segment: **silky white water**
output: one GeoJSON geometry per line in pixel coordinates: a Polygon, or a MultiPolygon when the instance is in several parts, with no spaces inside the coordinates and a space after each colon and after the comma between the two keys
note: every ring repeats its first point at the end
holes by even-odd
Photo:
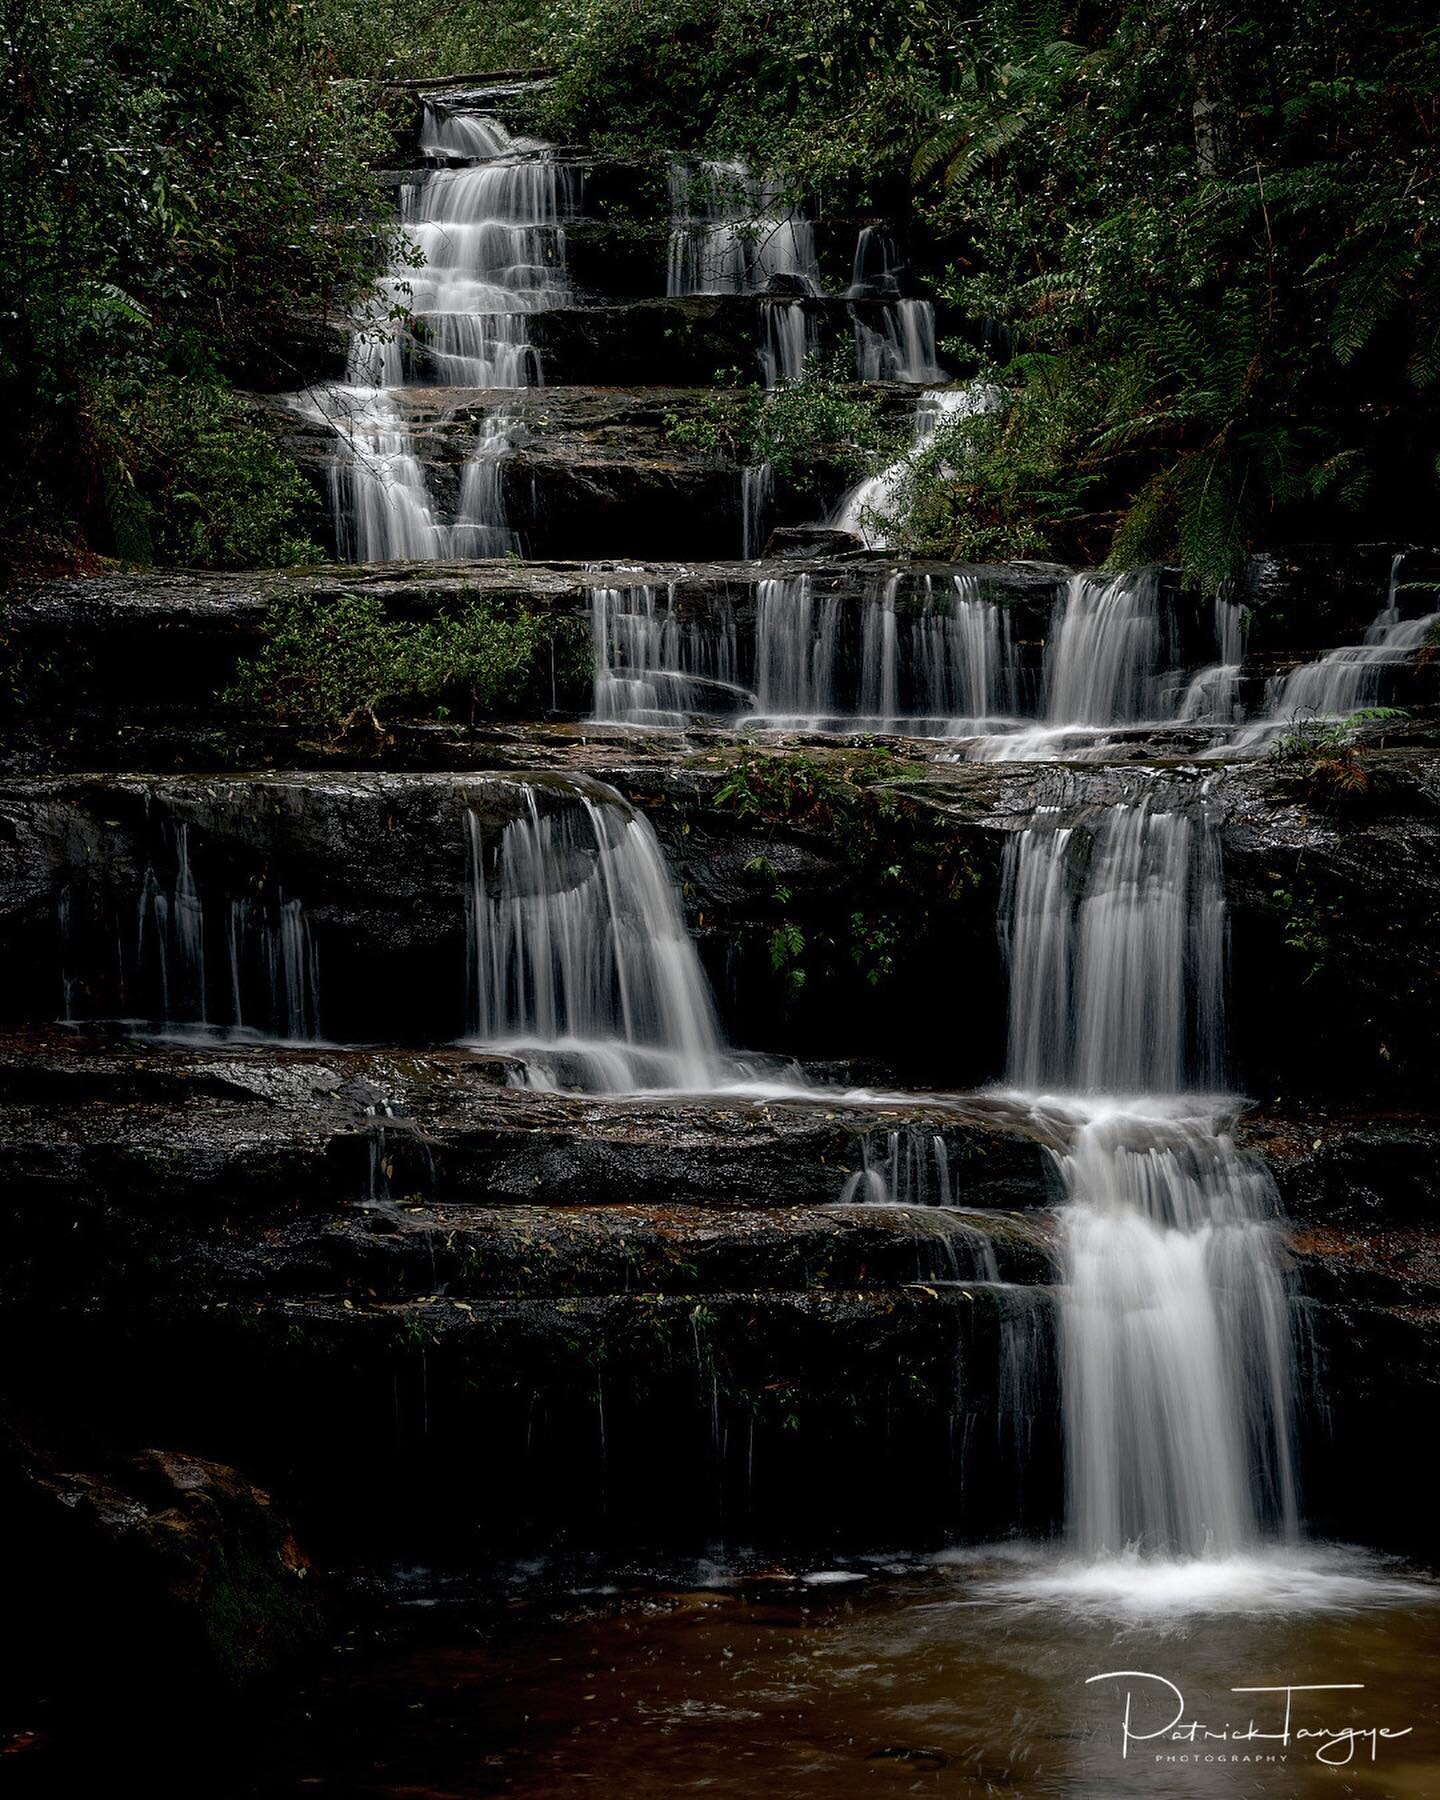
{"type": "MultiPolygon", "coordinates": [[[[502,408],[481,419],[461,473],[457,504],[444,509],[432,491],[423,456],[426,408],[406,391],[413,386],[520,389],[543,381],[539,358],[529,339],[528,316],[568,299],[564,227],[578,200],[578,176],[530,139],[513,139],[497,118],[455,112],[427,100],[421,141],[427,155],[448,162],[401,191],[403,254],[380,284],[382,297],[401,315],[354,338],[345,385],[313,387],[297,398],[297,408],[335,430],[342,444],[331,475],[331,502],[341,558],[363,562],[507,554],[521,547],[506,512],[502,472],[516,420],[502,408]]],[[[437,426],[451,416],[443,409],[428,414],[437,426]]]]}
{"type": "Polygon", "coordinates": [[[197,1031],[222,1037],[259,1035],[287,1041],[315,1041],[320,1035],[319,958],[302,901],[278,890],[270,897],[228,895],[203,889],[194,867],[194,847],[190,822],[161,816],[157,826],[158,852],[145,866],[135,907],[132,941],[120,944],[119,973],[128,995],[147,1009],[147,1017],[170,1031],[197,1031]]]}
{"type": "Polygon", "coordinates": [[[1004,934],[1011,970],[1010,1075],[1065,1138],[1056,1162],[1067,1200],[1062,1216],[1062,1395],[1069,1536],[1077,1554],[1122,1581],[1125,1557],[1218,1560],[1243,1569],[1263,1545],[1298,1534],[1291,1331],[1271,1181],[1259,1160],[1238,1150],[1227,1126],[1232,1107],[1214,1095],[1222,1063],[1226,928],[1217,838],[1203,811],[1164,810],[1143,797],[1096,814],[1049,813],[1015,836],[1007,859],[1004,934]]]}
{"type": "Polygon", "coordinates": [[[795,208],[783,206],[778,186],[753,177],[743,163],[706,161],[693,168],[680,162],[671,166],[669,178],[672,223],[667,256],[667,294],[672,295],[761,293],[776,276],[788,278],[812,292],[818,281],[812,226],[795,208]]]}
{"type": "Polygon", "coordinates": [[[1273,721],[1286,723],[1303,718],[1340,719],[1381,702],[1386,675],[1410,663],[1440,625],[1440,611],[1409,619],[1401,618],[1396,599],[1396,584],[1394,576],[1386,604],[1368,627],[1361,645],[1339,648],[1269,684],[1266,710],[1273,721]]]}
{"type": "Polygon", "coordinates": [[[502,830],[488,852],[477,812],[468,813],[469,881],[466,897],[469,1037],[521,1057],[532,1085],[580,1086],[602,1092],[640,1088],[705,1090],[717,1086],[726,1070],[711,995],[649,823],[611,790],[596,783],[573,783],[557,789],[517,783],[523,811],[502,830]]]}
{"type": "Polygon", "coordinates": [[[859,482],[844,494],[827,522],[834,528],[855,533],[870,550],[890,548],[888,517],[913,460],[932,444],[948,419],[986,410],[993,402],[993,390],[986,384],[972,383],[963,386],[926,391],[920,398],[913,421],[911,442],[905,454],[884,470],[859,482]]]}
{"type": "Polygon", "coordinates": [[[675,585],[592,586],[590,600],[595,675],[592,713],[598,721],[672,730],[705,718],[760,729],[848,732],[878,730],[922,737],[962,736],[1014,707],[1015,663],[1007,611],[972,576],[923,577],[903,596],[894,571],[877,573],[854,604],[807,573],[759,579],[754,587],[753,630],[732,605],[710,596],[686,607],[675,585]]]}

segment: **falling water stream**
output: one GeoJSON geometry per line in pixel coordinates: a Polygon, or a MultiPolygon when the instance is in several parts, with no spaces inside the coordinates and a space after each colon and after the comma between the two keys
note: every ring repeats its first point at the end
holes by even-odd
{"type": "Polygon", "coordinates": [[[518,421],[500,405],[481,416],[461,469],[456,500],[444,503],[425,457],[426,425],[444,426],[453,410],[426,397],[428,389],[522,389],[542,382],[540,356],[530,340],[528,317],[568,298],[564,226],[576,206],[580,179],[542,144],[512,136],[493,116],[452,111],[427,100],[420,145],[430,159],[444,163],[402,189],[401,232],[405,252],[380,286],[399,316],[354,335],[345,385],[313,387],[296,396],[297,409],[336,431],[340,445],[331,476],[331,501],[341,558],[360,562],[503,555],[521,547],[507,516],[502,469],[518,421]]]}
{"type": "MultiPolygon", "coordinates": [[[[1057,1163],[1067,1200],[1062,1216],[1062,1409],[1066,1443],[1068,1527],[1085,1581],[1153,1580],[1153,1560],[1203,1562],[1219,1593],[1249,1580],[1244,1559],[1298,1537],[1292,1336],[1272,1183],[1259,1160],[1236,1149],[1228,1124],[1236,1105],[1222,1098],[1226,924],[1217,835],[1200,792],[1183,811],[1141,792],[1127,802],[1073,818],[1058,808],[1015,836],[1008,853],[1003,924],[1011,970],[1009,1073],[1016,1085],[1069,1130],[1057,1163]]],[[[1151,657],[1131,649],[1124,660],[1142,672],[1151,657]]]]}

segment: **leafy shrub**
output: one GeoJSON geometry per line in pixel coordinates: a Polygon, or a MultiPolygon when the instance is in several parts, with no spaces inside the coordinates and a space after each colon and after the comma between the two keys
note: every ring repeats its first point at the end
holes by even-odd
{"type": "Polygon", "coordinates": [[[107,503],[116,549],[126,560],[196,567],[277,566],[321,560],[322,553],[307,529],[318,522],[319,504],[313,488],[273,440],[225,391],[173,379],[144,388],[118,382],[106,384],[94,402],[96,440],[110,452],[105,464],[107,503]]]}
{"type": "Polygon", "coordinates": [[[709,456],[746,464],[769,462],[779,476],[799,474],[824,459],[852,476],[871,469],[881,454],[892,452],[897,435],[875,401],[849,387],[834,370],[823,370],[811,360],[801,378],[768,391],[755,384],[717,388],[701,394],[687,414],[666,414],[666,434],[671,442],[709,456]]]}
{"type": "Polygon", "coordinates": [[[383,714],[427,707],[442,716],[461,706],[472,716],[522,699],[537,681],[540,653],[577,621],[546,621],[526,614],[502,618],[485,599],[472,598],[460,610],[425,621],[393,621],[373,596],[343,595],[331,600],[300,593],[275,602],[267,617],[262,648],[242,667],[225,700],[293,723],[318,726],[335,735],[364,722],[380,732],[383,714]]]}
{"type": "Polygon", "coordinates": [[[1341,721],[1293,720],[1291,731],[1278,739],[1272,749],[1272,757],[1297,779],[1311,799],[1318,801],[1354,800],[1371,792],[1374,774],[1355,735],[1358,728],[1367,723],[1407,717],[1405,708],[1364,708],[1341,721]]]}

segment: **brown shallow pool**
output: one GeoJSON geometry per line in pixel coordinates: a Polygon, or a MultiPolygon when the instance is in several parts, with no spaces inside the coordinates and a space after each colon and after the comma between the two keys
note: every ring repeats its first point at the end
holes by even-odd
{"type": "Polygon", "coordinates": [[[1049,1564],[990,1559],[848,1564],[803,1575],[752,1565],[743,1573],[703,1567],[672,1587],[630,1573],[544,1594],[524,1582],[484,1609],[422,1585],[392,1601],[386,1631],[364,1637],[302,1697],[241,1784],[267,1794],[708,1796],[724,1800],[809,1795],[1171,1796],[1371,1796],[1402,1800],[1440,1793],[1440,1697],[1437,1693],[1437,1589],[1339,1552],[1322,1565],[1231,1571],[1226,1580],[1141,1581],[1116,1619],[1125,1572],[1097,1594],[1049,1564]],[[1185,1723],[1213,1732],[1281,1729],[1284,1696],[1233,1694],[1233,1688],[1362,1683],[1293,1697],[1292,1726],[1328,1737],[1133,1742],[1122,1757],[1122,1722],[1128,1690],[1135,1736],[1165,1724],[1179,1704],[1165,1680],[1183,1691],[1185,1723]],[[1351,1728],[1409,1733],[1352,1745],[1338,1735],[1351,1728]],[[1087,1678],[1115,1669],[1136,1674],[1092,1684],[1087,1678]]]}

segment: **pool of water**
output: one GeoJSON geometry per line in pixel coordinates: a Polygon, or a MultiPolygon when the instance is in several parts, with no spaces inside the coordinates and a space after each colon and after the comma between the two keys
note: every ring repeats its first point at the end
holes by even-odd
{"type": "Polygon", "coordinates": [[[665,1570],[524,1568],[482,1599],[469,1587],[415,1573],[392,1586],[376,1619],[306,1691],[266,1740],[235,1792],[449,1797],[583,1793],[636,1797],[987,1795],[1112,1800],[1117,1796],[1371,1796],[1407,1800],[1440,1792],[1440,1689],[1435,1681],[1440,1584],[1357,1551],[1341,1549],[1247,1564],[1081,1573],[1046,1555],[984,1552],[919,1559],[873,1557],[800,1571],[751,1558],[665,1570]],[[1289,1687],[1291,1739],[1282,1740],[1289,1687]]]}

